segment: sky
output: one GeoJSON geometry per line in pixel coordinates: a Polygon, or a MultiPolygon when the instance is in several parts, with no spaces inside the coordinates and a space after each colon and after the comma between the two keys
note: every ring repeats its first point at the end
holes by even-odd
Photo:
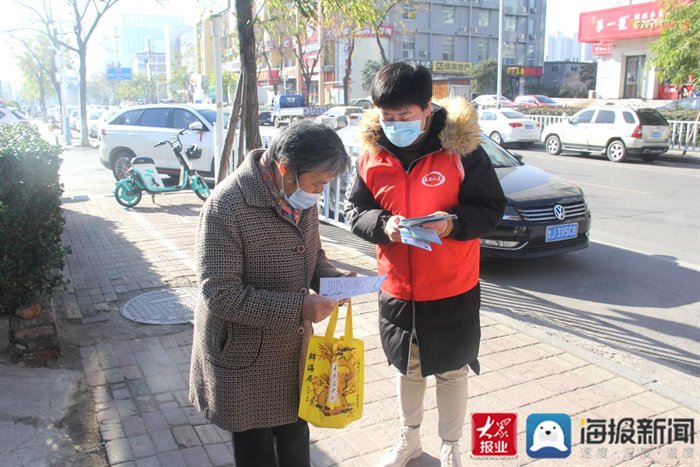
{"type": "MultiPolygon", "coordinates": [[[[111,30],[116,18],[122,13],[182,15],[194,21],[202,11],[221,9],[225,8],[228,0],[149,0],[120,0],[105,16],[88,47],[89,59],[89,68],[95,69],[101,61],[99,52],[95,53],[100,44],[103,31],[111,30]]],[[[547,0],[546,35],[555,35],[558,31],[571,36],[578,28],[578,17],[581,12],[615,7],[629,4],[631,0],[547,0]]],[[[4,63],[0,70],[0,80],[20,81],[21,75],[15,64],[12,48],[17,48],[17,41],[10,40],[14,34],[5,32],[20,25],[30,25],[33,17],[27,10],[17,5],[14,0],[2,0],[3,14],[0,18],[0,39],[5,46],[0,48],[0,63],[4,63]]],[[[37,4],[41,0],[23,0],[24,2],[37,4]]],[[[54,0],[48,0],[55,4],[61,3],[54,0]]]]}

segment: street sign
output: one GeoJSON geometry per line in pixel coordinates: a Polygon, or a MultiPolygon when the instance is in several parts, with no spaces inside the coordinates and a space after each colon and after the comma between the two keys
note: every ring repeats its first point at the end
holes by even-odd
{"type": "Polygon", "coordinates": [[[111,68],[107,68],[106,72],[107,80],[132,80],[132,73],[131,68],[119,68],[113,67],[111,68]]]}

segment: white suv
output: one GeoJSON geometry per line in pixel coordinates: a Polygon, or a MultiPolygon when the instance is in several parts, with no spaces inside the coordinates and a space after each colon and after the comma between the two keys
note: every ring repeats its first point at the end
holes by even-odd
{"type": "Polygon", "coordinates": [[[608,159],[614,162],[623,162],[629,154],[639,156],[645,161],[653,161],[670,148],[670,127],[664,117],[656,109],[641,108],[601,106],[587,108],[573,115],[570,120],[549,125],[543,129],[541,139],[545,144],[546,150],[553,155],[558,155],[564,150],[574,151],[586,154],[593,152],[607,155],[608,159]]]}
{"type": "MultiPolygon", "coordinates": [[[[194,144],[201,148],[201,157],[191,160],[192,166],[203,176],[214,177],[214,140],[216,112],[212,107],[200,105],[172,104],[154,104],[128,107],[113,114],[106,125],[100,129],[100,145],[99,149],[101,162],[105,167],[111,170],[117,180],[125,177],[131,159],[135,157],[151,157],[154,161],[158,172],[173,175],[178,174],[181,167],[169,145],[154,148],[155,144],[161,141],[171,139],[181,130],[196,122],[202,122],[202,131],[189,131],[180,137],[184,148],[194,144]]],[[[226,110],[224,116],[224,125],[229,124],[226,110]]]]}

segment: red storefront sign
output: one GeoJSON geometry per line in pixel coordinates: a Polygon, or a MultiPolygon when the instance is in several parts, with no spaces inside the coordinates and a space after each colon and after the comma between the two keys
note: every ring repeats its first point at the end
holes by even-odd
{"type": "Polygon", "coordinates": [[[274,85],[280,82],[279,69],[272,69],[270,74],[268,69],[258,71],[258,85],[274,85]]]}
{"type": "Polygon", "coordinates": [[[616,40],[655,36],[660,34],[660,27],[665,13],[660,2],[652,2],[581,13],[579,24],[579,42],[592,43],[606,42],[616,40]]]}
{"type": "Polygon", "coordinates": [[[537,77],[541,77],[543,73],[542,67],[529,67],[518,66],[514,67],[507,67],[506,71],[507,75],[512,76],[537,77]]]}
{"type": "Polygon", "coordinates": [[[599,43],[593,44],[592,49],[592,55],[607,55],[612,54],[613,48],[613,43],[609,42],[599,43]]]}

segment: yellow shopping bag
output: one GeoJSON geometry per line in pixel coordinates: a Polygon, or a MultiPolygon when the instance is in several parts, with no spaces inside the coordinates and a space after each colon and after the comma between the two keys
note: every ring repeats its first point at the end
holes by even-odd
{"type": "Polygon", "coordinates": [[[352,329],[352,312],[351,303],[348,304],[344,335],[339,338],[334,337],[339,311],[337,306],[332,314],[325,335],[310,337],[305,363],[298,416],[318,427],[341,428],[362,417],[364,380],[364,342],[353,338],[352,329]]]}

